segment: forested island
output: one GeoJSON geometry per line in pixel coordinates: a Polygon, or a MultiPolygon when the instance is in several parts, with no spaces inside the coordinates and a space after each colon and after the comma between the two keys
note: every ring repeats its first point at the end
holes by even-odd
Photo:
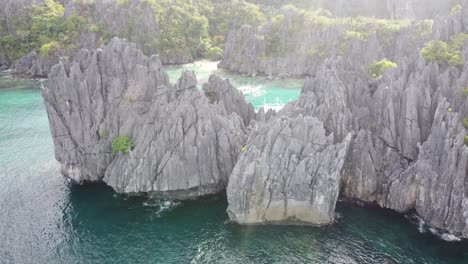
{"type": "Polygon", "coordinates": [[[440,233],[445,240],[468,239],[468,63],[468,1],[400,0],[307,1],[135,0],[102,1],[96,0],[5,0],[0,3],[3,18],[0,22],[0,67],[19,77],[47,78],[48,82],[41,89],[54,144],[55,157],[60,164],[61,173],[75,184],[104,183],[117,193],[177,201],[191,200],[222,193],[227,195],[227,212],[230,222],[245,225],[268,224],[321,226],[335,224],[338,218],[335,210],[339,201],[360,205],[374,205],[404,214],[414,213],[421,223],[440,233]],[[286,78],[304,78],[305,82],[298,98],[287,103],[280,109],[255,108],[232,82],[214,74],[204,83],[199,83],[194,72],[185,70],[176,83],[170,82],[167,72],[168,65],[191,63],[201,60],[219,61],[218,68],[233,73],[272,80],[286,78]]]}

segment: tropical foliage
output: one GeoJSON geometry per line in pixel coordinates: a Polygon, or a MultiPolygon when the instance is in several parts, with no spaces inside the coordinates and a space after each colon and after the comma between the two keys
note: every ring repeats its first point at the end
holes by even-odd
{"type": "Polygon", "coordinates": [[[58,48],[72,50],[79,48],[78,39],[81,34],[90,32],[97,34],[101,43],[105,43],[115,36],[126,38],[133,42],[142,44],[142,51],[148,55],[157,53],[170,56],[182,54],[188,54],[194,58],[206,58],[219,61],[227,34],[231,28],[245,24],[257,24],[266,20],[266,16],[258,5],[242,0],[225,1],[207,0],[137,0],[133,1],[123,0],[116,1],[109,11],[117,14],[125,14],[125,26],[117,29],[111,29],[105,20],[95,21],[96,0],[73,0],[75,6],[79,13],[65,15],[65,9],[58,0],[45,0],[43,5],[35,4],[25,10],[27,14],[18,19],[15,23],[15,29],[8,31],[0,26],[0,55],[9,59],[14,60],[33,50],[47,56],[51,56],[58,48]],[[143,11],[149,9],[152,14],[154,27],[158,29],[156,34],[147,32],[137,26],[146,23],[148,18],[143,15],[143,11]]]}
{"type": "Polygon", "coordinates": [[[122,136],[114,139],[113,138],[112,145],[112,152],[113,154],[117,154],[120,152],[123,154],[129,153],[127,152],[135,147],[135,146],[134,142],[128,137],[126,136],[122,136]]]}
{"type": "Polygon", "coordinates": [[[464,33],[460,33],[451,37],[450,41],[448,43],[440,40],[435,40],[428,42],[425,46],[421,51],[422,56],[426,62],[434,62],[442,65],[461,66],[465,63],[461,57],[461,49],[464,44],[468,41],[468,34],[464,33]]]}
{"type": "Polygon", "coordinates": [[[369,73],[372,77],[373,78],[380,78],[384,72],[391,68],[397,68],[398,66],[397,64],[393,62],[386,59],[383,59],[383,60],[376,62],[370,65],[368,68],[369,73]]]}

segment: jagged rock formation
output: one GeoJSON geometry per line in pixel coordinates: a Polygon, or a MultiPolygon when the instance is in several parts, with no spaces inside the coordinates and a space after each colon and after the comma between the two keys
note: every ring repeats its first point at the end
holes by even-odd
{"type": "Polygon", "coordinates": [[[0,56],[0,71],[2,71],[8,69],[10,66],[10,61],[6,58],[2,56],[0,56]]]}
{"type": "MultiPolygon", "coordinates": [[[[133,1],[129,4],[121,4],[124,2],[112,1],[89,1],[89,3],[68,0],[58,1],[64,6],[65,10],[64,19],[72,15],[88,14],[94,18],[96,24],[98,24],[113,36],[125,36],[132,32],[131,38],[140,50],[144,50],[160,32],[158,21],[155,17],[155,12],[147,1],[133,1]]],[[[33,51],[16,61],[11,61],[0,56],[0,68],[12,67],[14,73],[31,77],[44,77],[48,75],[53,65],[57,64],[61,60],[60,57],[69,57],[72,61],[73,50],[63,48],[63,49],[47,58],[33,51]]],[[[16,32],[16,27],[19,21],[26,21],[29,19],[28,8],[34,5],[44,5],[44,0],[4,0],[0,2],[0,31],[5,32],[12,33],[16,32]]],[[[163,64],[180,64],[192,62],[194,59],[189,49],[175,49],[168,52],[160,52],[160,59],[163,64]]],[[[88,29],[80,33],[76,42],[73,46],[88,49],[98,48],[104,41],[100,38],[103,34],[99,34],[88,29]]]]}
{"type": "Polygon", "coordinates": [[[333,144],[334,135],[327,135],[322,122],[313,117],[298,114],[294,116],[282,116],[255,127],[249,136],[246,151],[240,158],[231,176],[227,192],[229,201],[228,214],[233,221],[243,224],[250,224],[270,222],[279,222],[315,224],[327,224],[333,222],[335,206],[339,192],[340,173],[351,139],[350,133],[341,144],[333,144]]]}
{"type": "Polygon", "coordinates": [[[24,19],[27,15],[27,10],[23,7],[30,6],[33,4],[42,4],[44,0],[2,0],[0,3],[0,29],[3,28],[7,32],[15,32],[16,22],[19,19],[24,19]]]}
{"type": "MultiPolygon", "coordinates": [[[[115,36],[126,36],[130,30],[132,32],[131,39],[140,50],[144,51],[151,42],[154,36],[158,36],[161,30],[158,21],[155,12],[147,1],[133,1],[128,4],[116,1],[96,1],[92,9],[93,15],[96,23],[105,27],[107,32],[111,32],[115,36]]],[[[193,62],[194,58],[188,49],[172,50],[168,53],[159,52],[160,58],[163,64],[180,64],[193,62]]],[[[79,46],[85,48],[91,49],[99,46],[99,37],[96,33],[90,32],[84,32],[79,39],[79,46]]],[[[72,14],[78,14],[89,11],[87,6],[79,4],[73,1],[65,1],[64,5],[66,17],[72,14]]]]}
{"type": "MultiPolygon", "coordinates": [[[[334,202],[335,190],[340,189],[344,198],[372,203],[401,212],[416,211],[430,226],[446,230],[468,238],[468,181],[468,147],[463,141],[468,132],[462,121],[468,117],[468,97],[462,95],[462,89],[468,85],[468,66],[457,67],[427,63],[418,55],[419,51],[414,49],[414,55],[400,59],[398,68],[387,71],[381,79],[370,79],[367,71],[348,58],[332,58],[325,60],[317,73],[306,81],[299,100],[290,103],[271,120],[258,124],[249,137],[246,150],[235,167],[228,186],[229,215],[232,220],[244,223],[275,221],[290,222],[294,219],[316,224],[333,217],[329,204],[334,202]],[[312,131],[333,138],[323,142],[325,148],[349,145],[347,154],[341,157],[339,147],[334,148],[336,159],[345,161],[334,164],[325,162],[318,163],[330,173],[311,173],[307,170],[299,175],[315,179],[332,178],[327,187],[321,186],[318,192],[309,185],[298,184],[305,189],[292,191],[291,183],[295,183],[298,177],[291,168],[302,170],[301,166],[291,165],[305,158],[298,150],[305,148],[321,136],[316,136],[305,140],[292,131],[311,131],[305,128],[312,123],[318,124],[312,131]],[[298,197],[310,197],[307,209],[297,214],[294,208],[288,211],[290,204],[294,204],[298,197]],[[321,207],[313,206],[313,202],[324,196],[322,190],[330,190],[322,201],[321,207]],[[319,211],[325,218],[314,218],[319,211]],[[271,213],[269,208],[270,200],[273,207],[271,213]],[[350,132],[354,135],[348,143],[350,132]]],[[[459,13],[437,21],[434,27],[433,38],[459,33],[468,31],[465,15],[468,7],[467,3],[459,13]]],[[[319,150],[311,153],[313,160],[321,161],[323,151],[319,150]]],[[[462,57],[468,62],[468,43],[464,43],[462,57]]]]}
{"type": "MultiPolygon", "coordinates": [[[[467,193],[468,151],[464,138],[468,133],[463,121],[468,115],[468,98],[460,92],[468,84],[468,66],[456,67],[425,62],[419,55],[419,48],[425,40],[416,23],[393,35],[383,47],[379,34],[371,34],[364,40],[360,38],[347,40],[347,46],[352,52],[344,56],[332,45],[320,63],[301,57],[299,53],[287,54],[291,58],[258,58],[266,44],[257,34],[258,29],[247,26],[241,29],[246,38],[239,41],[241,49],[231,46],[226,53],[243,55],[229,62],[230,57],[223,62],[252,74],[262,71],[270,75],[312,74],[305,84],[300,98],[277,113],[260,111],[256,114],[229,82],[212,76],[202,92],[197,89],[194,74],[186,71],[175,86],[170,84],[158,57],[147,58],[134,46],[116,38],[101,50],[81,50],[71,63],[60,63],[52,68],[48,88],[42,89],[54,140],[56,155],[62,166],[63,173],[76,181],[104,181],[118,191],[129,193],[145,192],[176,199],[185,199],[218,192],[227,187],[229,218],[240,223],[260,223],[267,222],[325,224],[333,221],[335,206],[339,193],[346,198],[372,203],[401,212],[414,210],[430,225],[468,238],[468,197],[467,193]],[[380,79],[371,79],[366,67],[371,61],[394,56],[399,68],[388,70],[380,79]],[[136,147],[127,154],[111,152],[111,143],[114,138],[125,135],[133,139],[136,147]],[[251,132],[246,142],[249,123],[251,132]]],[[[468,31],[468,7],[465,0],[463,9],[449,17],[436,19],[432,39],[448,40],[451,35],[468,31]]],[[[316,39],[338,40],[336,33],[347,28],[332,27],[306,36],[303,42],[286,35],[279,36],[299,44],[296,50],[304,53],[316,39]]],[[[464,43],[461,57],[468,62],[468,44],[464,43]]],[[[312,58],[323,57],[315,51],[312,58]]],[[[285,29],[291,19],[285,19],[285,29]]]]}
{"type": "Polygon", "coordinates": [[[437,15],[442,15],[446,14],[450,11],[452,3],[448,1],[412,0],[385,0],[381,1],[371,0],[317,0],[316,6],[324,8],[339,16],[374,16],[393,19],[425,19],[434,17],[437,15]]]}
{"type": "MultiPolygon", "coordinates": [[[[103,181],[119,192],[131,193],[148,192],[170,198],[185,199],[219,192],[225,188],[229,176],[245,141],[245,121],[234,112],[228,111],[222,101],[218,104],[210,104],[207,98],[197,88],[195,75],[186,71],[175,86],[171,86],[158,57],[147,58],[133,45],[119,39],[114,39],[101,50],[80,50],[68,69],[61,63],[53,67],[49,79],[49,87],[42,90],[55,146],[56,159],[61,163],[63,173],[77,182],[90,181],[103,181]],[[120,136],[127,136],[134,140],[135,148],[127,153],[112,154],[111,143],[113,139],[120,136]]],[[[232,87],[223,87],[228,90],[232,87]]]]}
{"type": "Polygon", "coordinates": [[[446,15],[450,10],[454,2],[455,1],[410,0],[307,0],[256,0],[255,3],[276,4],[278,5],[293,4],[299,7],[309,8],[311,6],[315,8],[320,8],[329,11],[334,15],[342,17],[347,16],[359,16],[376,17],[392,19],[425,19],[432,18],[438,15],[446,15]]]}
{"type": "Polygon", "coordinates": [[[64,51],[59,51],[55,53],[50,56],[45,57],[33,51],[27,55],[17,60],[13,64],[13,74],[23,75],[29,77],[41,77],[46,78],[50,72],[53,66],[60,62],[68,65],[70,56],[67,56],[64,51]]]}
{"type": "Polygon", "coordinates": [[[256,118],[256,114],[253,106],[251,103],[247,103],[242,93],[233,86],[228,79],[223,79],[215,75],[211,75],[208,82],[203,85],[203,90],[205,94],[209,99],[211,103],[221,103],[228,113],[235,113],[241,117],[244,121],[244,125],[248,127],[251,121],[256,118]]]}
{"type": "Polygon", "coordinates": [[[316,22],[307,18],[301,10],[289,9],[282,9],[279,15],[280,19],[276,21],[269,21],[258,27],[246,25],[239,29],[231,31],[228,36],[226,46],[219,67],[244,74],[251,75],[263,74],[273,77],[304,76],[314,76],[326,58],[347,57],[356,64],[365,68],[372,63],[385,58],[392,60],[410,56],[427,41],[431,25],[428,21],[415,21],[405,25],[387,25],[373,32],[372,28],[379,27],[379,23],[370,21],[368,25],[357,26],[352,24],[364,23],[357,19],[351,19],[343,24],[342,20],[320,16],[313,19],[326,21],[324,22],[316,22]],[[354,27],[360,28],[358,33],[354,27]]]}

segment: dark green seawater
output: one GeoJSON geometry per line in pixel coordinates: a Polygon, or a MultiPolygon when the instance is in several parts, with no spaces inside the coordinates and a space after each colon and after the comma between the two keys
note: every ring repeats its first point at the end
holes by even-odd
{"type": "Polygon", "coordinates": [[[38,88],[7,88],[0,91],[0,263],[185,263],[363,263],[468,263],[468,242],[446,242],[428,232],[420,233],[417,226],[403,216],[387,210],[372,208],[362,208],[339,203],[337,211],[342,216],[336,224],[325,227],[256,226],[244,227],[227,223],[226,200],[224,196],[212,197],[196,201],[173,203],[115,194],[109,187],[95,184],[82,186],[71,185],[60,175],[58,165],[54,158],[53,147],[46,114],[38,88]]]}

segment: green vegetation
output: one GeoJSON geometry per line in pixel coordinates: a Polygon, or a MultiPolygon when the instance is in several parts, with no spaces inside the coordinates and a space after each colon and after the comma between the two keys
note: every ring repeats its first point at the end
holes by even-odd
{"type": "Polygon", "coordinates": [[[100,31],[99,25],[95,24],[91,24],[89,27],[89,31],[95,33],[101,32],[100,31]]]}
{"type": "Polygon", "coordinates": [[[360,32],[349,30],[347,32],[346,30],[345,37],[346,39],[350,39],[354,38],[362,40],[366,40],[368,38],[368,34],[364,32],[360,32]]]}
{"type": "Polygon", "coordinates": [[[130,104],[132,104],[136,102],[136,98],[132,96],[128,95],[125,95],[124,97],[124,101],[125,100],[130,104]]]}
{"type": "Polygon", "coordinates": [[[211,59],[209,60],[216,61],[221,60],[222,54],[223,54],[223,50],[221,48],[217,47],[210,47],[206,52],[206,58],[211,59]]]}
{"type": "MultiPolygon", "coordinates": [[[[383,49],[390,48],[391,42],[395,35],[402,30],[411,26],[415,33],[415,38],[421,38],[425,39],[429,37],[432,27],[432,21],[424,21],[396,20],[380,19],[368,17],[336,17],[323,10],[303,9],[299,9],[292,5],[286,5],[281,7],[278,11],[272,13],[268,20],[259,27],[260,37],[264,39],[266,47],[264,57],[286,56],[289,52],[297,50],[297,41],[293,41],[300,39],[314,31],[323,31],[332,28],[340,28],[344,29],[343,33],[338,39],[331,43],[326,43],[326,46],[336,46],[339,54],[345,56],[349,51],[349,46],[350,40],[359,40],[364,41],[371,35],[375,34],[378,38],[383,49]]],[[[319,53],[317,47],[313,47],[308,49],[304,55],[312,57],[319,53]]],[[[336,32],[340,35],[340,30],[336,32]]]]}
{"type": "MultiPolygon", "coordinates": [[[[14,30],[8,31],[0,22],[0,56],[14,60],[33,50],[45,56],[51,56],[59,49],[74,50],[79,48],[78,40],[82,34],[95,33],[100,44],[105,44],[114,36],[125,38],[137,44],[146,55],[159,54],[164,58],[184,58],[220,60],[228,32],[232,29],[248,24],[259,28],[259,39],[264,40],[266,48],[262,57],[282,56],[297,48],[295,40],[307,33],[316,30],[323,30],[338,26],[343,26],[342,36],[333,43],[320,43],[304,51],[305,56],[321,59],[327,56],[327,45],[337,45],[341,55],[347,55],[350,40],[366,40],[371,34],[376,34],[384,45],[391,45],[391,40],[396,33],[410,26],[419,28],[415,34],[415,38],[424,38],[431,30],[432,23],[428,21],[392,20],[364,17],[336,17],[324,9],[315,9],[309,1],[301,0],[287,1],[304,9],[298,8],[291,4],[283,6],[277,10],[271,6],[279,7],[285,3],[279,0],[270,1],[262,0],[257,1],[241,0],[222,1],[216,0],[140,0],[136,1],[118,0],[109,5],[109,11],[114,15],[118,25],[125,22],[121,27],[111,26],[114,21],[96,20],[96,0],[72,0],[80,13],[66,15],[60,0],[45,0],[43,4],[36,4],[24,9],[25,15],[15,21],[14,30]],[[154,26],[148,25],[149,14],[154,20],[154,26]]],[[[461,65],[462,61],[460,54],[454,54],[446,60],[453,65],[461,65]]]]}
{"type": "Polygon", "coordinates": [[[462,8],[461,4],[457,4],[456,5],[455,4],[451,10],[451,11],[450,15],[453,16],[459,13],[462,9],[462,8]]]}
{"type": "Polygon", "coordinates": [[[1,32],[0,43],[0,54],[11,60],[16,60],[30,51],[40,52],[44,56],[52,55],[54,51],[60,48],[73,49],[77,49],[76,44],[79,34],[83,29],[87,22],[86,18],[74,14],[65,19],[64,16],[64,7],[59,3],[53,0],[45,0],[43,5],[36,5],[26,8],[27,18],[18,18],[16,25],[15,32],[1,32]]]}
{"type": "Polygon", "coordinates": [[[327,55],[326,45],[324,44],[319,44],[315,46],[310,48],[307,55],[310,57],[315,57],[319,59],[319,60],[323,60],[327,55]]]}
{"type": "Polygon", "coordinates": [[[95,0],[73,0],[79,13],[66,16],[64,8],[59,0],[45,0],[43,4],[34,4],[24,9],[24,15],[14,19],[14,29],[8,29],[0,23],[0,56],[13,60],[17,59],[32,51],[40,52],[43,56],[51,56],[58,49],[74,50],[79,48],[78,38],[81,34],[89,32],[96,33],[100,43],[106,44],[113,36],[125,38],[140,45],[144,53],[148,55],[159,53],[162,57],[189,56],[195,59],[200,58],[207,58],[213,60],[219,60],[221,56],[227,34],[232,27],[238,27],[244,24],[256,25],[267,20],[266,16],[258,5],[242,0],[225,1],[207,0],[142,0],[136,1],[120,0],[111,5],[109,12],[113,12],[117,15],[126,17],[125,26],[120,28],[114,28],[107,24],[115,21],[102,21],[98,23],[95,19],[96,5],[95,0]],[[147,24],[147,17],[143,16],[144,12],[153,12],[155,33],[149,28],[140,25],[147,24]]]}
{"type": "Polygon", "coordinates": [[[52,42],[42,45],[40,51],[41,55],[45,57],[50,56],[56,51],[59,50],[60,46],[58,42],[54,41],[52,41],[52,42]]]}
{"type": "Polygon", "coordinates": [[[440,65],[463,66],[465,63],[461,57],[461,49],[464,44],[468,41],[468,34],[464,33],[460,33],[451,37],[449,43],[442,41],[438,40],[434,40],[426,43],[425,47],[421,50],[421,54],[426,62],[434,62],[440,64],[440,65]]]}
{"type": "Polygon", "coordinates": [[[468,145],[468,135],[464,137],[464,142],[467,147],[468,145]]]}
{"type": "Polygon", "coordinates": [[[369,73],[372,77],[373,78],[380,78],[384,72],[391,68],[397,68],[398,66],[397,64],[393,62],[386,59],[383,59],[383,60],[376,62],[370,65],[368,68],[369,73]]]}
{"type": "Polygon", "coordinates": [[[467,130],[468,128],[468,116],[465,116],[463,122],[464,125],[467,130]]]}
{"type": "Polygon", "coordinates": [[[461,89],[462,98],[464,99],[468,98],[468,87],[465,87],[461,89]]]}
{"type": "Polygon", "coordinates": [[[123,154],[129,153],[127,152],[135,147],[135,146],[134,142],[128,137],[126,136],[122,136],[114,139],[113,138],[112,145],[112,154],[116,154],[120,152],[123,154]]]}
{"type": "Polygon", "coordinates": [[[102,130],[104,131],[100,132],[100,136],[104,138],[108,138],[109,134],[109,131],[107,130],[102,130]]]}
{"type": "Polygon", "coordinates": [[[245,153],[247,149],[246,145],[245,147],[244,145],[241,149],[241,153],[245,153]]]}

